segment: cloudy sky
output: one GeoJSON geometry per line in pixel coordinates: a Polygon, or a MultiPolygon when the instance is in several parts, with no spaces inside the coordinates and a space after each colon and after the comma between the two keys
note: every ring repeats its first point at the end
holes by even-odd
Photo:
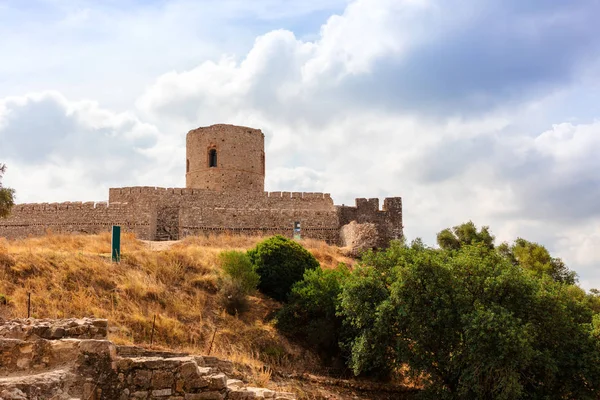
{"type": "Polygon", "coordinates": [[[499,241],[521,237],[542,243],[579,273],[583,288],[600,287],[600,43],[600,0],[302,0],[0,0],[0,161],[9,164],[4,183],[17,190],[18,202],[106,200],[107,188],[127,185],[184,186],[185,133],[192,128],[217,123],[241,124],[262,129],[267,139],[267,190],[323,191],[332,193],[336,204],[353,204],[355,197],[403,196],[406,235],[434,244],[436,231],[472,219],[477,225],[489,225],[499,241]]]}

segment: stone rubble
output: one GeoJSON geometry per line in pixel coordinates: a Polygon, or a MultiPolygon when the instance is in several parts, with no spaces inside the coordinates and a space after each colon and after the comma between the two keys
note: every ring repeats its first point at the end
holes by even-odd
{"type": "Polygon", "coordinates": [[[259,399],[295,400],[293,393],[277,392],[268,389],[248,387],[242,380],[227,378],[233,369],[231,362],[208,356],[195,356],[181,353],[155,352],[134,346],[116,346],[106,339],[108,321],[100,319],[85,318],[62,320],[37,320],[33,319],[0,321],[0,400],[126,400],[130,399],[163,400],[233,400],[259,399]]]}

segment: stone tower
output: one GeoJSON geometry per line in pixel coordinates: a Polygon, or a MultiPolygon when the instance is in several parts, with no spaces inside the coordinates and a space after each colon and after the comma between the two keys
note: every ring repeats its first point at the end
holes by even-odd
{"type": "Polygon", "coordinates": [[[189,131],[186,140],[186,188],[205,189],[222,192],[236,191],[240,190],[258,192],[264,192],[265,163],[264,142],[264,134],[258,129],[232,125],[218,124],[189,131]]]}

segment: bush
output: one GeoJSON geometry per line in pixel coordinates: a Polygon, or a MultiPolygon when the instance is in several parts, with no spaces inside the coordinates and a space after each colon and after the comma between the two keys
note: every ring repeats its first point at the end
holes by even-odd
{"type": "Polygon", "coordinates": [[[237,282],[241,290],[246,294],[251,294],[256,290],[260,280],[260,278],[248,256],[246,253],[238,251],[224,251],[219,254],[219,261],[224,274],[230,278],[233,281],[237,282]]]}
{"type": "Polygon", "coordinates": [[[247,296],[255,291],[260,280],[260,278],[245,252],[233,251],[226,251],[219,254],[219,262],[222,268],[223,276],[220,283],[220,287],[218,297],[219,301],[228,313],[232,315],[241,314],[248,309],[248,305],[247,296]]]}
{"type": "Polygon", "coordinates": [[[315,349],[324,359],[339,358],[342,353],[339,344],[342,333],[342,318],[336,315],[342,283],[350,274],[349,270],[344,264],[340,264],[335,270],[324,270],[320,268],[305,271],[303,280],[298,282],[293,286],[287,302],[277,315],[277,327],[287,334],[296,338],[315,349]]]}
{"type": "Polygon", "coordinates": [[[256,267],[256,271],[260,277],[259,290],[265,294],[279,301],[285,301],[294,283],[302,280],[305,271],[318,268],[319,264],[315,257],[299,244],[282,236],[277,235],[258,243],[256,247],[247,252],[252,264],[256,267]]]}

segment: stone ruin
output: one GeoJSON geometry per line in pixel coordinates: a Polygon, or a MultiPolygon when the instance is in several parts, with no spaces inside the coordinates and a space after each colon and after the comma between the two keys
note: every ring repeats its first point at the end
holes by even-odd
{"type": "Polygon", "coordinates": [[[242,380],[228,378],[233,372],[232,363],[215,357],[147,350],[136,346],[118,346],[107,340],[108,322],[104,319],[83,318],[58,320],[30,319],[0,321],[0,400],[125,400],[129,399],[186,400],[235,400],[258,399],[289,400],[296,399],[292,393],[276,392],[268,389],[248,387],[242,380]]]}
{"type": "MultiPolygon", "coordinates": [[[[357,198],[354,205],[335,205],[329,193],[264,191],[265,167],[264,134],[259,130],[246,127],[219,124],[190,131],[187,135],[185,168],[186,188],[159,188],[154,186],[109,188],[108,202],[84,202],[17,204],[7,219],[0,219],[0,236],[11,239],[45,234],[49,231],[56,233],[97,233],[109,231],[112,225],[121,225],[124,231],[135,233],[139,239],[154,240],[176,240],[192,235],[212,234],[281,235],[292,237],[294,226],[299,222],[302,237],[323,240],[331,244],[356,243],[358,237],[377,238],[369,241],[369,246],[386,247],[390,240],[399,239],[403,236],[402,201],[400,197],[385,198],[381,207],[378,198],[357,198]],[[362,232],[372,228],[376,231],[365,236],[362,232]],[[342,232],[343,227],[354,221],[354,225],[342,232]],[[369,224],[361,229],[355,224],[369,224]]],[[[360,242],[357,247],[368,247],[360,242]]],[[[347,182],[352,187],[356,182],[347,182]]]]}

